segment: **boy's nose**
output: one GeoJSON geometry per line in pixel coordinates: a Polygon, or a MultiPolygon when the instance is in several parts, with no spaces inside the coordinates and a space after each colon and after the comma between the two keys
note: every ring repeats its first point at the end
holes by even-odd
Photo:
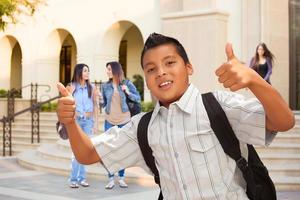
{"type": "Polygon", "coordinates": [[[160,77],[166,75],[166,71],[165,71],[164,67],[159,67],[157,77],[160,77]]]}

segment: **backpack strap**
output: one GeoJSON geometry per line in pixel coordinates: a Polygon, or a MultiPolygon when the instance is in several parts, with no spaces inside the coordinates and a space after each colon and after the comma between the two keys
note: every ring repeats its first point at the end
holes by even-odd
{"type": "MultiPolygon", "coordinates": [[[[152,153],[154,153],[153,152],[148,142],[148,127],[153,111],[149,112],[148,112],[144,115],[142,117],[138,125],[137,134],[138,143],[142,153],[144,159],[147,165],[150,169],[154,175],[154,177],[155,183],[159,185],[160,188],[160,182],[159,173],[156,167],[155,163],[155,159],[152,153]]],[[[158,200],[162,200],[163,198],[161,189],[160,192],[158,200]]]]}
{"type": "Polygon", "coordinates": [[[202,94],[202,99],[208,115],[212,128],[220,143],[225,153],[233,159],[235,160],[238,167],[240,169],[247,184],[246,192],[249,199],[276,199],[276,191],[273,183],[271,179],[268,174],[267,170],[264,166],[257,153],[252,145],[247,144],[248,152],[248,161],[243,157],[241,155],[240,147],[238,139],[234,133],[226,115],[221,106],[216,99],[212,93],[202,94]],[[257,183],[262,180],[264,181],[264,185],[260,184],[259,186],[257,183]],[[256,165],[257,169],[250,168],[256,165]],[[266,194],[262,194],[263,191],[266,194]],[[264,187],[262,191],[263,185],[264,187]]]}
{"type": "Polygon", "coordinates": [[[222,147],[225,153],[229,156],[236,161],[237,166],[244,172],[244,171],[247,166],[247,161],[241,155],[241,153],[239,141],[234,133],[234,132],[230,124],[226,115],[218,101],[216,99],[214,95],[211,92],[209,93],[202,94],[202,100],[208,115],[211,127],[212,128],[222,147]]]}

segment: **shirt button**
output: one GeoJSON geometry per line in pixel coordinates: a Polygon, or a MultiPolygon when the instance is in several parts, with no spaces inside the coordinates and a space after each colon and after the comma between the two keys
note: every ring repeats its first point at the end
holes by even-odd
{"type": "Polygon", "coordinates": [[[183,189],[186,190],[187,189],[187,185],[185,184],[183,184],[183,189]]]}
{"type": "Polygon", "coordinates": [[[176,151],[174,154],[177,159],[179,156],[179,155],[176,151]]]}

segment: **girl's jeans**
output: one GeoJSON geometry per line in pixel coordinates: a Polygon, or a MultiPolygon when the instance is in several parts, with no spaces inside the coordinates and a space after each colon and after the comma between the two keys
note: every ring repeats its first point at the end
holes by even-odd
{"type": "MultiPolygon", "coordinates": [[[[80,183],[81,181],[86,180],[86,173],[85,166],[79,163],[75,158],[74,154],[72,154],[71,165],[71,171],[70,178],[70,182],[76,182],[80,183]]],[[[93,119],[90,117],[85,117],[83,118],[77,117],[76,120],[79,125],[84,132],[85,133],[90,137],[93,135],[93,131],[92,133],[94,123],[93,119]]]]}
{"type": "MultiPolygon", "coordinates": [[[[120,128],[122,127],[127,123],[119,125],[114,125],[110,123],[106,120],[105,121],[104,126],[104,130],[106,131],[112,127],[114,126],[118,126],[120,128]]],[[[123,169],[118,172],[119,177],[122,177],[123,178],[125,173],[125,169],[123,169]]],[[[114,174],[108,174],[108,176],[111,180],[114,176],[114,174]]]]}

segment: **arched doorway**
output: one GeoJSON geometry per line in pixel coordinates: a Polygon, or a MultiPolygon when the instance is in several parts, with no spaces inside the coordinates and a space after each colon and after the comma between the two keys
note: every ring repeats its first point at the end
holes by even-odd
{"type": "Polygon", "coordinates": [[[0,79],[4,81],[0,81],[0,88],[3,89],[13,89],[11,88],[20,89],[22,86],[22,51],[19,43],[14,36],[6,36],[0,39],[0,69],[1,67],[0,79]]]}
{"type": "MultiPolygon", "coordinates": [[[[102,39],[98,49],[99,54],[97,57],[101,58],[101,60],[95,62],[100,64],[99,69],[103,70],[96,73],[102,75],[101,80],[107,80],[104,66],[106,62],[116,60],[114,61],[119,61],[122,65],[126,77],[134,82],[134,75],[138,75],[141,77],[143,77],[143,72],[140,65],[140,57],[143,46],[143,38],[141,33],[138,27],[133,23],[129,21],[120,21],[111,25],[107,31],[102,39]]],[[[143,86],[141,90],[145,89],[143,86]]],[[[142,79],[142,85],[143,83],[143,78],[142,79]]],[[[141,91],[142,95],[144,93],[141,91]]]]}
{"type": "Polygon", "coordinates": [[[64,41],[61,48],[60,55],[60,62],[59,67],[60,65],[59,74],[59,81],[65,85],[66,85],[69,83],[70,83],[73,73],[73,69],[76,63],[76,51],[77,53],[75,42],[72,36],[69,34],[64,41]]]}
{"type": "Polygon", "coordinates": [[[21,48],[18,42],[17,42],[14,47],[12,51],[11,62],[11,73],[10,84],[10,88],[20,89],[22,86],[22,55],[21,48]]]}
{"type": "MultiPolygon", "coordinates": [[[[64,29],[55,29],[48,35],[41,47],[39,51],[39,58],[36,63],[37,68],[36,69],[38,76],[36,81],[40,84],[45,84],[50,85],[51,89],[49,96],[57,95],[56,83],[60,81],[64,84],[69,83],[72,75],[72,67],[76,64],[76,60],[77,50],[76,43],[71,33],[64,29]]],[[[42,90],[39,94],[43,94],[42,90]]]]}

